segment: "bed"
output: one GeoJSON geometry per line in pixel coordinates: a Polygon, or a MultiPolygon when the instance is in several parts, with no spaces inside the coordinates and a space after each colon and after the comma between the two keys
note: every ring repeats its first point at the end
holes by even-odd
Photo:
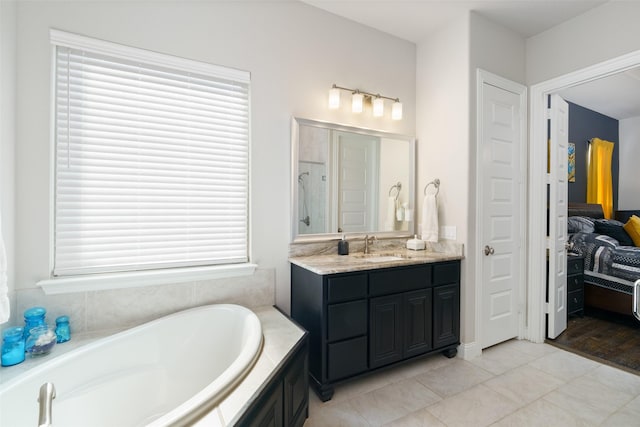
{"type": "Polygon", "coordinates": [[[584,256],[585,306],[592,307],[632,316],[632,305],[633,283],[640,278],[640,247],[633,246],[633,242],[626,232],[621,233],[620,222],[604,219],[602,207],[598,204],[569,203],[569,222],[568,226],[570,251],[584,256]]]}

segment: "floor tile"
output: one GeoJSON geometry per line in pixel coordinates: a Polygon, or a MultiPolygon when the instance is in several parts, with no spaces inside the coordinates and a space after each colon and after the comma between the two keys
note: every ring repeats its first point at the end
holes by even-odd
{"type": "Polygon", "coordinates": [[[545,343],[533,343],[529,341],[525,340],[512,339],[498,345],[497,348],[507,348],[516,350],[529,355],[533,356],[537,358],[559,351],[556,347],[545,343]]]}
{"type": "Polygon", "coordinates": [[[396,381],[417,376],[417,375],[455,363],[456,359],[450,359],[441,354],[435,354],[430,356],[412,361],[393,368],[389,370],[389,373],[395,376],[396,381]]]}
{"type": "Polygon", "coordinates": [[[492,425],[492,427],[589,427],[594,425],[547,401],[541,399],[535,401],[511,414],[508,415],[492,425]]]}
{"type": "Polygon", "coordinates": [[[467,427],[471,426],[478,427],[487,426],[513,412],[517,409],[516,403],[502,395],[481,384],[470,389],[443,400],[427,408],[429,412],[449,427],[455,427],[460,426],[467,427]]]}
{"type": "Polygon", "coordinates": [[[520,351],[512,347],[503,347],[499,345],[482,351],[482,356],[470,360],[469,362],[490,372],[495,375],[499,375],[512,369],[530,362],[536,359],[536,356],[520,351]]]}
{"type": "Polygon", "coordinates": [[[565,351],[557,351],[530,362],[530,366],[541,370],[557,378],[565,381],[569,381],[597,368],[601,364],[565,351]]]}
{"type": "Polygon", "coordinates": [[[348,401],[329,404],[324,404],[317,399],[316,404],[310,405],[309,412],[309,417],[303,426],[307,427],[370,427],[370,425],[348,401]]]}
{"type": "Polygon", "coordinates": [[[486,386],[516,402],[520,406],[526,405],[564,384],[564,382],[544,372],[530,366],[524,366],[491,379],[484,383],[486,386]]]}
{"type": "Polygon", "coordinates": [[[333,397],[331,401],[334,402],[341,402],[363,394],[383,387],[392,383],[396,378],[390,373],[384,371],[382,372],[375,373],[359,378],[358,378],[336,385],[333,397]]]}
{"type": "Polygon", "coordinates": [[[418,411],[384,425],[384,427],[446,427],[446,425],[444,424],[435,417],[426,409],[423,409],[418,411]]]}
{"type": "Polygon", "coordinates": [[[587,376],[582,376],[560,387],[556,390],[546,395],[544,399],[569,411],[575,415],[586,420],[598,424],[602,422],[623,406],[630,402],[633,397],[622,392],[611,388],[587,376]]]}
{"type": "Polygon", "coordinates": [[[372,425],[381,425],[400,418],[436,402],[442,399],[439,396],[414,379],[406,379],[354,398],[349,401],[360,414],[365,419],[372,425]]]}
{"type": "Polygon", "coordinates": [[[640,397],[637,397],[622,408],[614,413],[600,425],[606,427],[624,427],[640,425],[640,397]]]}
{"type": "Polygon", "coordinates": [[[442,367],[417,376],[416,379],[427,387],[443,397],[447,397],[468,389],[493,377],[493,375],[483,369],[463,360],[456,359],[454,363],[442,367]]]}
{"type": "Polygon", "coordinates": [[[640,376],[606,365],[602,365],[585,376],[595,379],[601,383],[617,390],[622,391],[630,395],[635,396],[640,395],[640,376]]]}

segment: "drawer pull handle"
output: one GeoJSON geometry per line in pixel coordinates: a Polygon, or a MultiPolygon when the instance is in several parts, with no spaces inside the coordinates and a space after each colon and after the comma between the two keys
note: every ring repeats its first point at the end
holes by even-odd
{"type": "Polygon", "coordinates": [[[573,302],[576,303],[578,302],[577,298],[574,297],[574,298],[573,302]]]}

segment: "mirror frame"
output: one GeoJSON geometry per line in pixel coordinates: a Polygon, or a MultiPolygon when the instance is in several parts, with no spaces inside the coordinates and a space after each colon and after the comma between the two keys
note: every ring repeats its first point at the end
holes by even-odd
{"type": "Polygon", "coordinates": [[[415,138],[408,136],[372,129],[356,127],[323,121],[293,117],[291,128],[291,169],[290,192],[291,208],[290,212],[291,224],[291,243],[310,242],[318,242],[334,240],[339,240],[343,235],[355,237],[367,234],[374,234],[378,237],[385,238],[399,238],[410,237],[415,234],[416,210],[416,199],[415,195],[416,187],[415,165],[416,161],[415,154],[415,138]],[[297,185],[299,150],[299,132],[300,126],[311,126],[321,128],[355,133],[360,134],[400,140],[408,142],[410,155],[409,168],[409,180],[407,191],[410,206],[414,208],[414,220],[409,222],[408,230],[394,231],[373,231],[366,233],[359,232],[302,234],[298,234],[298,196],[297,185]]]}

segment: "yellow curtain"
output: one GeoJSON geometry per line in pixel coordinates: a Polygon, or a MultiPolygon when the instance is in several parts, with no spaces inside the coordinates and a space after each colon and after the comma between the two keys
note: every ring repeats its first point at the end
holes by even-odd
{"type": "Polygon", "coordinates": [[[590,143],[589,154],[589,161],[587,177],[587,203],[596,203],[601,204],[603,209],[605,218],[612,218],[613,214],[613,195],[611,165],[614,144],[615,143],[597,138],[593,138],[590,143]]]}

